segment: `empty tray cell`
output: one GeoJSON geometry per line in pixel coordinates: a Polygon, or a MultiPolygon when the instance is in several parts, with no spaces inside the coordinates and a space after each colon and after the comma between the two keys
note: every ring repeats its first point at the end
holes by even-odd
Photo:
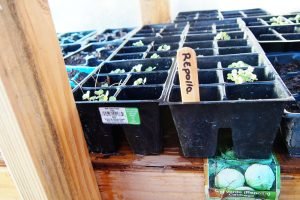
{"type": "Polygon", "coordinates": [[[239,28],[239,25],[237,24],[225,24],[223,25],[218,25],[217,24],[216,29],[222,29],[235,28],[239,28]]]}
{"type": "Polygon", "coordinates": [[[152,58],[150,57],[155,55],[153,54],[156,54],[160,57],[175,57],[177,53],[177,51],[158,51],[154,52],[156,51],[151,51],[150,53],[149,51],[146,57],[147,58],[152,58]]]}
{"type": "Polygon", "coordinates": [[[244,32],[229,32],[228,34],[231,38],[232,39],[243,39],[244,37],[244,32]]]}
{"type": "Polygon", "coordinates": [[[275,87],[275,84],[272,82],[268,83],[256,83],[237,85],[226,85],[225,89],[228,100],[252,100],[265,99],[269,99],[284,98],[286,94],[281,85],[278,84],[278,87],[275,87]]]}
{"type": "MultiPolygon", "coordinates": [[[[202,71],[198,71],[199,83],[200,84],[210,84],[219,83],[219,79],[217,73],[217,71],[215,70],[200,70],[202,71]]],[[[178,73],[177,71],[174,79],[174,85],[178,85],[180,84],[179,82],[179,78],[178,73]]]]}
{"type": "Polygon", "coordinates": [[[103,65],[100,70],[100,73],[110,73],[115,70],[119,69],[123,70],[124,68],[125,72],[130,72],[134,66],[140,65],[141,64],[142,66],[141,71],[145,71],[148,67],[156,67],[153,71],[169,70],[171,66],[173,61],[172,59],[166,59],[148,59],[138,60],[122,61],[118,61],[108,62],[103,65]]]}
{"type": "Polygon", "coordinates": [[[154,45],[151,49],[151,51],[168,51],[177,50],[179,48],[179,44],[177,43],[161,43],[163,44],[154,45]]]}
{"type": "Polygon", "coordinates": [[[297,33],[296,29],[300,27],[298,26],[292,25],[289,25],[285,26],[278,26],[272,27],[273,29],[280,33],[297,33]]]}
{"type": "MultiPolygon", "coordinates": [[[[221,86],[201,86],[199,87],[200,91],[200,100],[203,101],[220,101],[221,99],[221,86]]],[[[180,87],[178,86],[174,86],[171,91],[170,94],[169,98],[169,102],[181,102],[181,96],[180,87]]]]}
{"type": "Polygon", "coordinates": [[[169,44],[178,44],[180,41],[180,36],[166,36],[168,37],[159,38],[154,40],[154,45],[169,44]]]}
{"type": "Polygon", "coordinates": [[[194,49],[195,50],[196,50],[204,48],[213,48],[213,42],[211,41],[207,41],[203,42],[188,42],[184,43],[183,47],[184,46],[185,47],[189,47],[194,49]]]}
{"type": "Polygon", "coordinates": [[[241,29],[239,28],[227,28],[223,29],[217,29],[217,32],[230,32],[237,31],[241,31],[241,29]]]}
{"type": "Polygon", "coordinates": [[[132,86],[129,86],[122,88],[120,92],[117,96],[117,100],[158,100],[161,96],[163,88],[163,86],[142,86],[138,87],[132,86]]]}
{"type": "Polygon", "coordinates": [[[211,48],[205,48],[201,49],[195,50],[197,56],[212,56],[214,54],[214,50],[211,48]]]}
{"type": "Polygon", "coordinates": [[[283,37],[288,40],[300,40],[300,33],[292,33],[288,34],[282,34],[283,37]]]}
{"type": "MultiPolygon", "coordinates": [[[[75,103],[91,103],[96,102],[94,103],[99,103],[99,101],[91,101],[83,100],[83,98],[82,98],[84,94],[88,91],[90,91],[90,97],[95,96],[94,92],[99,90],[103,88],[91,87],[84,87],[82,88],[78,90],[77,90],[73,93],[75,101],[77,102],[75,103]]],[[[109,92],[108,96],[111,97],[109,96],[114,96],[117,90],[117,88],[107,88],[103,89],[103,90],[105,94],[107,90],[109,92]]]]}
{"type": "Polygon", "coordinates": [[[135,39],[137,38],[139,38],[143,39],[147,37],[155,37],[158,35],[155,33],[140,33],[139,34],[135,34],[135,35],[131,37],[135,39]]]}
{"type": "Polygon", "coordinates": [[[233,54],[247,53],[251,53],[252,52],[252,48],[248,46],[241,46],[239,47],[225,47],[219,48],[219,53],[220,55],[233,54]]]}
{"type": "Polygon", "coordinates": [[[182,33],[182,31],[176,31],[172,32],[164,32],[160,33],[160,35],[164,36],[168,36],[171,35],[169,36],[177,35],[181,35],[182,33]]]}
{"type": "Polygon", "coordinates": [[[144,52],[146,51],[148,47],[147,46],[143,46],[141,47],[124,47],[117,52],[120,53],[135,53],[144,52]]]}
{"type": "Polygon", "coordinates": [[[188,34],[191,35],[196,35],[205,33],[212,34],[212,30],[205,30],[201,31],[189,31],[188,34]]]}
{"type": "Polygon", "coordinates": [[[168,75],[168,72],[159,71],[161,72],[157,72],[141,73],[136,73],[132,74],[126,84],[127,85],[134,85],[134,82],[139,79],[141,79],[146,80],[145,84],[142,85],[151,85],[164,84],[168,75]]]}
{"type": "MultiPolygon", "coordinates": [[[[269,68],[255,68],[253,72],[253,74],[255,74],[256,75],[258,80],[254,82],[263,81],[271,81],[275,80],[275,76],[273,72],[272,71],[271,73],[269,68]]],[[[227,79],[227,74],[232,73],[230,72],[234,69],[230,68],[226,68],[228,69],[224,69],[223,73],[224,79],[225,82],[232,83],[232,81],[227,79]]],[[[237,70],[239,70],[238,68],[237,70]]],[[[245,71],[245,68],[244,69],[245,71]]]]}
{"type": "Polygon", "coordinates": [[[254,67],[259,66],[259,59],[258,54],[254,53],[249,53],[251,54],[245,54],[237,55],[231,56],[233,55],[228,55],[218,56],[216,61],[214,62],[220,61],[222,65],[223,68],[227,68],[228,66],[234,62],[242,61],[249,65],[254,67]]]}
{"type": "Polygon", "coordinates": [[[61,49],[63,56],[65,56],[81,48],[81,44],[67,44],[65,45],[61,45],[61,49]]]}
{"type": "Polygon", "coordinates": [[[246,25],[251,26],[260,26],[265,25],[260,21],[256,21],[258,22],[250,22],[246,25]]]}
{"type": "Polygon", "coordinates": [[[200,26],[198,27],[191,27],[189,30],[189,32],[193,32],[193,31],[197,32],[202,31],[206,32],[207,31],[212,31],[212,27],[210,26],[200,26]]]}
{"type": "Polygon", "coordinates": [[[124,82],[127,77],[127,75],[126,74],[118,75],[119,74],[113,75],[99,75],[95,74],[86,81],[83,85],[83,87],[106,87],[115,86],[119,86],[124,82]]]}
{"type": "Polygon", "coordinates": [[[243,39],[234,39],[232,40],[225,40],[217,41],[219,47],[228,47],[232,46],[230,47],[237,46],[247,46],[247,40],[243,39]]]}
{"type": "Polygon", "coordinates": [[[117,54],[114,56],[113,57],[111,60],[124,60],[137,59],[141,59],[143,57],[143,53],[130,53],[126,54],[117,54]]]}
{"type": "Polygon", "coordinates": [[[277,40],[281,40],[282,39],[277,36],[278,35],[272,34],[261,34],[260,36],[259,34],[258,40],[263,41],[277,40]]]}
{"type": "Polygon", "coordinates": [[[186,38],[185,42],[189,42],[202,41],[213,40],[215,35],[209,34],[204,34],[202,35],[188,35],[186,38]]]}

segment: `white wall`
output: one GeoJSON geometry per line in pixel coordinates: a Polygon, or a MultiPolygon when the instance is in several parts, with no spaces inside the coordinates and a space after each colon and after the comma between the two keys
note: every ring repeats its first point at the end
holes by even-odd
{"type": "MultiPolygon", "coordinates": [[[[139,0],[48,0],[49,2],[53,18],[57,32],[63,32],[93,29],[101,29],[119,27],[131,27],[141,25],[141,17],[139,0]]],[[[170,0],[171,13],[172,19],[176,16],[178,12],[182,11],[197,10],[213,9],[228,10],[239,9],[256,8],[260,7],[274,14],[282,14],[294,11],[300,11],[300,0],[218,0],[170,0]]]]}
{"type": "Polygon", "coordinates": [[[83,30],[104,29],[108,28],[129,27],[133,27],[141,25],[141,18],[139,0],[48,0],[49,2],[51,11],[55,26],[57,32],[63,32],[83,30]]]}

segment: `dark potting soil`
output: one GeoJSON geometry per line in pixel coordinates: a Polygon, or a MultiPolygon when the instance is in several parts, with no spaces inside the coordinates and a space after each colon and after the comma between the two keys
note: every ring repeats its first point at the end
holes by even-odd
{"type": "Polygon", "coordinates": [[[290,104],[285,106],[285,109],[290,112],[293,113],[300,113],[300,107],[297,102],[294,102],[290,104]]]}
{"type": "Polygon", "coordinates": [[[300,92],[300,74],[295,76],[294,76],[290,78],[284,79],[284,81],[286,85],[292,94],[294,94],[300,92]]]}
{"type": "Polygon", "coordinates": [[[79,73],[75,80],[78,84],[79,83],[87,76],[88,76],[88,74],[84,72],[79,72],[79,73]]]}
{"type": "Polygon", "coordinates": [[[281,75],[283,75],[289,72],[291,72],[300,71],[300,61],[293,61],[293,62],[285,64],[274,63],[274,66],[277,72],[281,75]]]}
{"type": "Polygon", "coordinates": [[[102,52],[93,51],[95,52],[81,52],[70,57],[65,60],[65,63],[68,65],[82,65],[87,64],[88,60],[86,58],[90,56],[96,58],[98,60],[105,60],[107,56],[100,53],[102,52]]]}
{"type": "Polygon", "coordinates": [[[74,77],[79,71],[78,70],[70,69],[72,70],[68,71],[68,78],[70,79],[74,77]]]}
{"type": "Polygon", "coordinates": [[[128,32],[118,31],[116,31],[112,33],[108,33],[97,35],[95,38],[95,40],[98,42],[112,41],[118,39],[119,39],[125,36],[128,32]]]}
{"type": "Polygon", "coordinates": [[[80,54],[76,54],[70,57],[65,60],[65,64],[70,65],[82,65],[86,63],[86,58],[85,60],[86,54],[84,54],[78,53],[80,54]]]}

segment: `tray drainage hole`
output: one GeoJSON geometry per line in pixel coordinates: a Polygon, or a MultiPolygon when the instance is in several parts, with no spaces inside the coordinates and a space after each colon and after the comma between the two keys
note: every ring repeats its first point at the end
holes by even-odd
{"type": "Polygon", "coordinates": [[[221,152],[225,152],[226,150],[231,149],[233,148],[232,133],[232,129],[230,128],[219,128],[218,132],[218,136],[217,151],[217,155],[221,155],[221,152]]]}

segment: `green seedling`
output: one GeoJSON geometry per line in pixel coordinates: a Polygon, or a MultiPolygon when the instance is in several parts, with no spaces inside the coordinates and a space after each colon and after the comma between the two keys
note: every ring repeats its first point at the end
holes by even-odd
{"type": "Polygon", "coordinates": [[[295,20],[296,23],[300,23],[300,14],[298,14],[294,17],[290,17],[289,20],[295,20]]]}
{"type": "Polygon", "coordinates": [[[155,58],[153,59],[160,58],[160,54],[159,56],[157,53],[153,53],[155,54],[152,54],[150,58],[155,58]]]}
{"type": "Polygon", "coordinates": [[[171,46],[169,45],[164,44],[160,46],[159,46],[157,50],[158,51],[167,51],[171,49],[171,46]]]}
{"type": "Polygon", "coordinates": [[[249,67],[250,65],[242,61],[237,61],[239,62],[233,62],[232,64],[228,65],[228,68],[240,68],[249,67]]]}
{"type": "Polygon", "coordinates": [[[147,81],[146,76],[143,80],[143,78],[138,78],[138,79],[134,81],[133,85],[145,85],[146,81],[147,81]]]}
{"type": "Polygon", "coordinates": [[[125,73],[125,70],[123,69],[118,69],[120,68],[113,70],[109,73],[112,74],[125,73]]]}
{"type": "Polygon", "coordinates": [[[90,96],[90,91],[88,91],[84,94],[83,94],[82,98],[83,100],[92,101],[115,101],[116,99],[116,97],[112,96],[109,97],[109,91],[103,92],[105,91],[101,89],[99,90],[98,90],[94,92],[94,96],[90,96]]]}
{"type": "Polygon", "coordinates": [[[152,67],[150,66],[146,68],[145,71],[146,72],[150,72],[155,70],[156,68],[157,67],[152,67]]]}
{"type": "Polygon", "coordinates": [[[258,80],[256,75],[254,73],[253,75],[254,68],[250,66],[245,70],[241,69],[234,69],[230,72],[232,73],[227,74],[227,79],[232,81],[236,83],[234,84],[241,84],[247,82],[255,82],[253,81],[258,80]]]}
{"type": "Polygon", "coordinates": [[[289,24],[285,19],[284,17],[280,16],[276,17],[272,17],[270,20],[271,23],[272,21],[271,25],[284,25],[289,24]]]}
{"type": "Polygon", "coordinates": [[[222,32],[222,31],[218,33],[215,37],[216,40],[230,40],[231,38],[226,32],[222,32]]]}
{"type": "Polygon", "coordinates": [[[143,65],[142,64],[138,64],[134,66],[133,66],[131,70],[131,72],[141,72],[142,70],[143,65]]]}
{"type": "Polygon", "coordinates": [[[132,46],[139,47],[144,46],[144,44],[140,39],[139,41],[132,44],[132,46]]]}

